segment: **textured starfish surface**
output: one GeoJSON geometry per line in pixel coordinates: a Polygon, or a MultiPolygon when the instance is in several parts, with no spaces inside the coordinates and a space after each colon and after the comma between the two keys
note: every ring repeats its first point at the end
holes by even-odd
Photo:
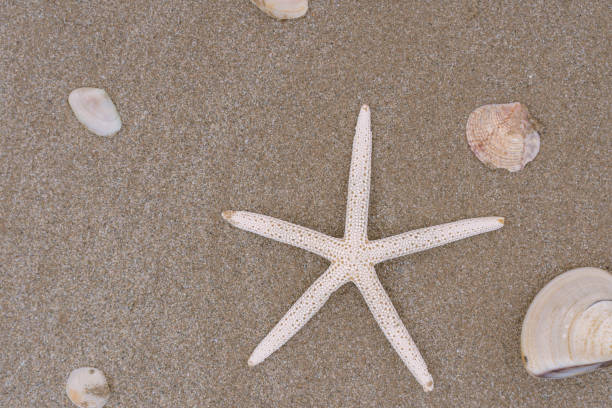
{"type": "Polygon", "coordinates": [[[386,337],[407,367],[426,392],[433,390],[433,380],[421,355],[376,275],[374,265],[383,261],[421,251],[475,235],[501,228],[504,222],[502,217],[488,217],[468,219],[416,230],[373,241],[368,241],[367,232],[372,137],[370,127],[370,108],[364,104],[359,115],[353,145],[349,179],[344,238],[335,238],[316,231],[268,216],[242,211],[223,211],[223,217],[236,227],[318,254],[331,262],[329,267],[305,292],[254,350],[248,361],[250,367],[258,364],[283,345],[321,308],[333,292],[347,282],[353,282],[360,291],[375,319],[386,337]]]}

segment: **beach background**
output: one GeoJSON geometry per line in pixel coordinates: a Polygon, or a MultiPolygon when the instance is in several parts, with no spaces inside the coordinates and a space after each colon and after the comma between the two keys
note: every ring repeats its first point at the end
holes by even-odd
{"type": "Polygon", "coordinates": [[[574,267],[593,266],[611,271],[611,30],[612,12],[608,1],[450,1],[312,1],[306,17],[281,23],[268,17],[247,1],[3,1],[0,5],[0,407],[69,407],[64,388],[70,370],[89,365],[105,371],[113,392],[107,407],[287,407],[291,406],[436,407],[603,407],[612,404],[611,368],[561,381],[530,378],[519,359],[521,322],[535,294],[554,277],[574,267]],[[372,109],[373,147],[369,238],[373,239],[464,218],[495,215],[507,218],[503,229],[378,265],[378,276],[427,363],[435,382],[435,391],[425,394],[382,334],[353,284],[343,286],[293,339],[256,368],[246,366],[251,351],[327,265],[315,255],[234,228],[220,217],[223,209],[248,210],[274,216],[336,236],[342,235],[352,139],[360,106],[366,102],[372,109]],[[478,105],[522,101],[537,120],[542,142],[539,155],[519,173],[487,169],[471,152],[464,137],[467,117],[478,105]],[[82,86],[103,87],[117,104],[124,128],[114,137],[95,137],[77,121],[67,102],[69,91],[82,86]]]}

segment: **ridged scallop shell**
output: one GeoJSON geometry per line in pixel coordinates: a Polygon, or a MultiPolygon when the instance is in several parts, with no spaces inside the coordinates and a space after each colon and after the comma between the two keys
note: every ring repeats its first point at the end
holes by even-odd
{"type": "Polygon", "coordinates": [[[69,375],[66,386],[66,392],[70,400],[77,406],[83,408],[102,408],[106,403],[110,396],[110,390],[105,375],[99,370],[92,367],[84,367],[73,370],[69,375]]]}
{"type": "Polygon", "coordinates": [[[588,372],[612,363],[612,275],[604,270],[588,267],[574,269],[560,275],[547,284],[535,297],[527,312],[523,323],[521,341],[521,349],[523,361],[528,372],[534,376],[548,378],[563,378],[588,372]]]}
{"type": "Polygon", "coordinates": [[[295,19],[305,15],[308,9],[308,0],[252,0],[250,1],[265,13],[277,19],[295,19]]]}
{"type": "Polygon", "coordinates": [[[540,136],[530,122],[527,108],[519,102],[514,103],[486,105],[478,108],[470,114],[466,127],[467,140],[471,149],[483,163],[494,168],[504,168],[512,172],[520,170],[529,162],[535,158],[540,148],[540,136]]]}
{"type": "Polygon", "coordinates": [[[114,104],[108,95],[104,90],[96,88],[79,88],[72,91],[68,98],[69,104],[78,120],[89,130],[95,134],[101,136],[111,136],[120,130],[122,125],[120,117],[114,104]]]}

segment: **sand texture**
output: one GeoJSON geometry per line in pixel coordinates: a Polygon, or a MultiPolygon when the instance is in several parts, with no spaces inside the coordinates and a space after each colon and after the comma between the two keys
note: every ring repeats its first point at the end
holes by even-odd
{"type": "Polygon", "coordinates": [[[612,112],[612,13],[609,1],[558,2],[438,1],[425,2],[312,0],[306,17],[282,23],[266,16],[247,1],[5,1],[0,5],[0,407],[69,407],[64,388],[68,373],[79,366],[94,366],[105,372],[113,391],[107,407],[600,407],[612,405],[612,368],[558,382],[529,378],[520,361],[519,344],[522,319],[534,295],[554,276],[581,265],[611,270],[612,112]],[[352,141],[359,107],[365,102],[372,110],[373,151],[369,230],[370,240],[463,218],[495,215],[507,218],[504,229],[378,265],[378,276],[426,361],[436,384],[433,392],[425,394],[383,336],[354,285],[343,286],[293,339],[256,368],[247,367],[247,358],[258,343],[328,264],[320,257],[234,228],[220,217],[223,209],[248,210],[274,216],[336,236],[342,235],[352,141]],[[538,121],[542,145],[538,157],[519,173],[487,169],[469,149],[465,136],[466,117],[479,105],[521,101],[538,121]],[[123,129],[112,138],[92,135],[76,120],[66,100],[71,90],[85,86],[105,88],[122,116],[123,129]]]}

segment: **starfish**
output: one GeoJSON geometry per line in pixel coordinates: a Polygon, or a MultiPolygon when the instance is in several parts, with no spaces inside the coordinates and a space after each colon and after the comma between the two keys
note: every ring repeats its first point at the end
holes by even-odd
{"type": "Polygon", "coordinates": [[[310,318],[323,306],[333,292],[346,283],[353,282],[360,291],[379,326],[401,359],[426,392],[433,390],[433,380],[425,362],[378,278],[374,268],[377,263],[421,251],[472,236],[502,228],[505,218],[497,217],[487,217],[467,219],[416,230],[369,242],[367,235],[372,134],[370,128],[370,108],[365,104],[359,113],[354,140],[350,170],[346,211],[345,233],[343,238],[335,238],[307,228],[267,216],[244,211],[223,211],[222,216],[235,227],[284,243],[301,248],[321,256],[331,262],[330,266],[305,292],[254,350],[248,361],[249,366],[257,365],[282,346],[307,323],[310,318]]]}

